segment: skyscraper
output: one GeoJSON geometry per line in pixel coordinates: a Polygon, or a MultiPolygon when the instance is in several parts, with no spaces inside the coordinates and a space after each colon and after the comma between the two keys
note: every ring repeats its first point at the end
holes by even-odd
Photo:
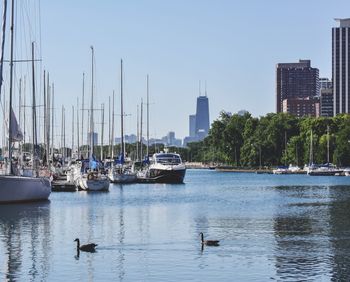
{"type": "Polygon", "coordinates": [[[314,115],[316,111],[313,107],[317,104],[312,105],[314,98],[319,95],[319,70],[316,68],[312,68],[310,60],[299,60],[299,63],[281,63],[276,65],[276,112],[287,112],[298,116],[307,115],[314,115]],[[297,109],[304,109],[305,107],[306,111],[297,111],[297,109]],[[295,107],[290,105],[298,105],[295,107]]]}
{"type": "Polygon", "coordinates": [[[349,113],[350,107],[350,78],[349,74],[350,60],[350,18],[345,19],[336,19],[337,22],[339,22],[339,27],[332,28],[332,70],[333,92],[334,100],[333,98],[334,108],[334,115],[341,113],[349,113]]]}
{"type": "Polygon", "coordinates": [[[189,137],[195,137],[196,135],[196,115],[190,115],[189,118],[189,137]]]}
{"type": "Polygon", "coordinates": [[[198,136],[200,140],[204,139],[208,134],[209,130],[209,105],[207,96],[198,96],[197,99],[196,115],[195,122],[195,130],[196,136],[198,136]]]}

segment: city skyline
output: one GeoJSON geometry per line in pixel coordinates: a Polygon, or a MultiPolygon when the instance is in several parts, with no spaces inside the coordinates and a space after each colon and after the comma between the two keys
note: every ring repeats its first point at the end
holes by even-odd
{"type": "MultiPolygon", "coordinates": [[[[125,127],[125,134],[136,133],[137,104],[146,99],[146,74],[150,75],[150,138],[159,138],[166,135],[170,130],[175,131],[178,137],[183,138],[188,135],[188,116],[192,114],[198,92],[198,81],[207,81],[207,93],[211,100],[210,111],[210,124],[219,117],[220,111],[235,112],[245,108],[254,116],[261,116],[275,111],[275,65],[279,62],[292,62],[302,58],[310,59],[315,67],[320,70],[320,77],[332,77],[331,52],[332,48],[331,37],[332,29],[335,25],[334,18],[348,18],[346,12],[350,6],[347,1],[339,1],[337,5],[330,5],[325,1],[303,1],[269,2],[253,1],[236,5],[230,1],[223,1],[219,4],[208,1],[179,1],[175,3],[165,3],[153,1],[133,3],[105,1],[103,5],[90,1],[41,1],[41,25],[40,36],[35,37],[42,62],[37,72],[47,70],[50,74],[50,81],[55,83],[55,100],[56,108],[60,108],[62,104],[67,108],[67,116],[71,116],[71,106],[76,105],[78,97],[81,103],[83,73],[85,73],[85,104],[88,104],[91,84],[90,73],[90,46],[94,45],[96,72],[96,103],[99,107],[104,102],[106,112],[109,98],[115,90],[117,102],[119,91],[119,59],[124,59],[125,127]],[[298,21],[291,15],[294,11],[298,16],[298,21]],[[316,3],[319,13],[314,13],[316,3]]],[[[17,51],[17,58],[27,58],[17,51]]],[[[60,115],[56,112],[57,126],[60,115]]],[[[116,101],[116,114],[120,108],[116,101]]],[[[115,132],[119,131],[117,119],[115,132]]],[[[72,125],[67,123],[67,133],[72,125]]]]}

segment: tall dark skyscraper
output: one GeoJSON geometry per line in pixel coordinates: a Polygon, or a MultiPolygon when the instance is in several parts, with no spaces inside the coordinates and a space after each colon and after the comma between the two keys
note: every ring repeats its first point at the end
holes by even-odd
{"type": "Polygon", "coordinates": [[[334,115],[341,113],[349,113],[350,107],[350,78],[349,74],[350,60],[350,18],[345,19],[336,19],[337,22],[339,22],[339,27],[332,28],[332,70],[333,92],[334,100],[333,98],[334,108],[334,115]]]}
{"type": "Polygon", "coordinates": [[[209,105],[207,96],[198,96],[197,99],[196,115],[195,122],[196,120],[195,126],[195,130],[196,134],[199,138],[201,140],[207,136],[209,131],[209,105]]]}
{"type": "Polygon", "coordinates": [[[276,65],[276,112],[288,112],[297,116],[308,115],[315,115],[316,110],[313,99],[319,95],[319,70],[316,68],[312,68],[310,60],[299,60],[299,63],[281,63],[276,65]]]}

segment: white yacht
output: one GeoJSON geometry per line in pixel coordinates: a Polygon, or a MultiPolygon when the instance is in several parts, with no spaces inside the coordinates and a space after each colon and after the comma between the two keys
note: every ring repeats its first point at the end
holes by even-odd
{"type": "Polygon", "coordinates": [[[182,161],[180,155],[176,153],[170,153],[166,152],[166,153],[160,152],[162,153],[157,153],[152,156],[149,166],[146,170],[142,171],[138,174],[138,181],[142,182],[163,183],[183,183],[186,171],[185,165],[182,161]]]}

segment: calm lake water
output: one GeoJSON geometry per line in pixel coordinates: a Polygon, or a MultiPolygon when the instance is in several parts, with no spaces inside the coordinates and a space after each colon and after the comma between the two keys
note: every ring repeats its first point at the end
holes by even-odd
{"type": "Polygon", "coordinates": [[[314,177],[303,175],[265,175],[219,172],[207,170],[188,170],[184,185],[151,184],[111,185],[109,193],[88,193],[84,192],[66,193],[52,192],[49,202],[30,204],[0,206],[0,281],[7,281],[265,281],[269,280],[286,281],[348,281],[350,274],[350,177],[314,177]],[[96,253],[80,253],[78,258],[74,238],[80,237],[82,243],[93,242],[99,245],[96,253]],[[220,239],[220,247],[205,247],[202,251],[199,237],[201,231],[207,239],[220,239]]]}

